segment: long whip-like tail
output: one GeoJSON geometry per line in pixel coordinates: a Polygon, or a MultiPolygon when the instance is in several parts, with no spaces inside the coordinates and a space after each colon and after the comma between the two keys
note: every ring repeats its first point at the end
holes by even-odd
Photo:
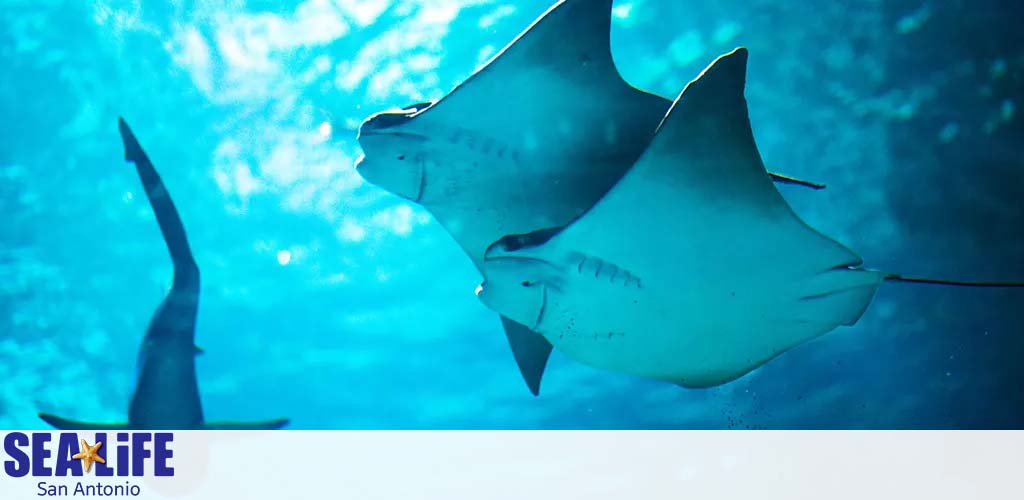
{"type": "Polygon", "coordinates": [[[971,281],[951,280],[905,276],[897,274],[888,274],[884,277],[885,281],[909,283],[922,284],[929,284],[964,287],[999,288],[1024,288],[1024,282],[1003,282],[981,281],[971,281]]]}

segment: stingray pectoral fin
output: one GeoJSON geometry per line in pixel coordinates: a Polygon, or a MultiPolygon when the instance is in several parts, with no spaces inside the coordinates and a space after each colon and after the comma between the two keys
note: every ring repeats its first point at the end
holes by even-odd
{"type": "Polygon", "coordinates": [[[127,423],[102,423],[79,421],[67,419],[46,413],[38,413],[39,418],[55,428],[61,430],[123,430],[128,429],[127,423]]]}
{"type": "Polygon", "coordinates": [[[514,321],[502,316],[501,320],[514,357],[523,378],[532,394],[538,396],[541,380],[552,349],[552,344],[539,334],[514,321]]]}
{"type": "Polygon", "coordinates": [[[580,129],[591,123],[597,124],[597,130],[614,132],[619,142],[626,144],[649,135],[669,104],[664,98],[636,89],[623,80],[613,61],[610,40],[613,0],[563,0],[558,2],[475,73],[434,105],[421,112],[416,119],[427,123],[447,123],[455,117],[462,128],[469,130],[506,131],[511,123],[518,128],[507,132],[516,134],[531,133],[540,138],[560,137],[549,143],[575,150],[585,145],[588,152],[594,149],[594,136],[584,133],[569,143],[563,132],[573,127],[580,129]],[[551,101],[537,96],[570,96],[563,101],[572,104],[552,109],[551,101]]]}
{"type": "MultiPolygon", "coordinates": [[[[733,242],[744,241],[744,252],[729,252],[739,266],[745,261],[769,258],[761,249],[771,247],[773,265],[786,265],[794,275],[806,275],[859,262],[859,257],[844,246],[810,228],[796,216],[774,185],[756,147],[744,95],[748,51],[740,48],[717,59],[683,90],[666,116],[644,154],[623,178],[592,208],[545,244],[565,247],[566,241],[588,242],[592,255],[610,255],[629,237],[606,229],[623,223],[624,214],[643,214],[644,234],[632,236],[648,240],[646,248],[667,248],[677,244],[662,237],[667,234],[700,234],[700,251],[699,258],[710,258],[728,268],[715,249],[737,247],[733,242]],[[789,256],[801,254],[800,262],[791,262],[789,256]],[[648,227],[665,228],[657,233],[649,232],[648,227]]],[[[693,252],[699,247],[687,246],[693,252]]]]}
{"type": "Polygon", "coordinates": [[[203,430],[273,430],[280,429],[289,424],[289,419],[284,418],[261,421],[229,421],[209,422],[203,425],[203,430]]]}

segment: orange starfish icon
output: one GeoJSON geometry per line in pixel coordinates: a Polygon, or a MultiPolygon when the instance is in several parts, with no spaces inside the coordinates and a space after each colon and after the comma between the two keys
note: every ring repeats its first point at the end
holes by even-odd
{"type": "Polygon", "coordinates": [[[81,441],[81,451],[71,457],[74,459],[79,459],[84,461],[85,467],[85,471],[89,472],[93,462],[98,462],[102,464],[106,463],[104,458],[98,455],[97,451],[103,444],[102,442],[98,442],[94,445],[90,446],[83,438],[81,441]]]}

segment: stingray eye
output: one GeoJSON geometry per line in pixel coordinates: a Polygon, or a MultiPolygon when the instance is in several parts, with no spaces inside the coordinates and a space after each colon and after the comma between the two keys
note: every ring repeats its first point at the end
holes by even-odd
{"type": "Polygon", "coordinates": [[[528,281],[524,281],[520,284],[524,287],[528,287],[532,284],[528,281]]]}
{"type": "Polygon", "coordinates": [[[400,160],[400,161],[405,159],[405,155],[400,155],[396,158],[399,160],[400,160]]]}

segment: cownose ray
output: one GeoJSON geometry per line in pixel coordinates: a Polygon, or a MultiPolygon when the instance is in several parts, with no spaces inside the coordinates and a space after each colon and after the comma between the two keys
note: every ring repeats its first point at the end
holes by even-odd
{"type": "Polygon", "coordinates": [[[199,269],[193,257],[184,228],[174,204],[155,168],[125,121],[119,118],[119,129],[125,149],[125,159],[134,164],[154,213],[173,262],[174,272],[171,289],[152,317],[141,344],[137,360],[137,380],[130,404],[126,423],[102,423],[72,420],[41,412],[39,417],[57,429],[68,430],[117,429],[213,429],[219,430],[246,429],[276,429],[288,424],[287,418],[253,422],[206,422],[203,415],[195,369],[195,357],[202,352],[193,343],[200,291],[199,269]]]}
{"type": "MultiPolygon", "coordinates": [[[[359,141],[364,154],[357,162],[357,170],[365,180],[425,207],[452,236],[481,272],[485,249],[501,237],[566,224],[592,206],[617,181],[645,148],[672,102],[632,87],[621,77],[610,54],[611,0],[567,0],[557,3],[473,75],[436,103],[424,103],[373,115],[360,126],[359,141]]],[[[552,344],[522,325],[502,317],[503,326],[521,373],[533,395],[537,393],[552,344]]],[[[821,186],[779,175],[777,181],[801,183],[815,188],[821,186]]]]}
{"type": "Polygon", "coordinates": [[[486,306],[538,332],[572,358],[595,367],[669,381],[688,387],[710,387],[736,379],[789,349],[842,325],[851,325],[859,319],[883,280],[978,286],[1023,286],[1019,283],[974,283],[912,278],[861,268],[861,259],[846,247],[806,225],[783,199],[767,175],[752,134],[744,94],[747,52],[741,48],[718,59],[681,93],[646,151],[627,173],[594,207],[566,227],[504,237],[487,250],[484,266],[485,280],[477,294],[486,306]]]}

